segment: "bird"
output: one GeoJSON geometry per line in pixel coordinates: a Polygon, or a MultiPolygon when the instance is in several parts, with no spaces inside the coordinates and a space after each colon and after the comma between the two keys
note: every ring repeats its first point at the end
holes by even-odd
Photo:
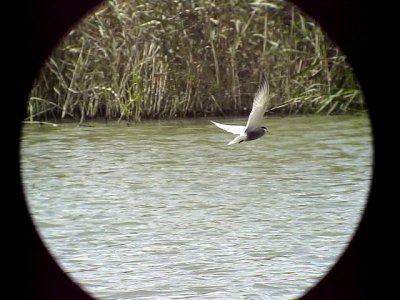
{"type": "Polygon", "coordinates": [[[263,83],[258,90],[254,97],[252,108],[251,112],[250,112],[246,126],[236,125],[231,125],[223,124],[210,120],[214,125],[226,131],[238,135],[227,144],[230,145],[255,140],[260,138],[269,132],[266,126],[262,126],[265,111],[270,102],[269,84],[266,78],[263,83]]]}

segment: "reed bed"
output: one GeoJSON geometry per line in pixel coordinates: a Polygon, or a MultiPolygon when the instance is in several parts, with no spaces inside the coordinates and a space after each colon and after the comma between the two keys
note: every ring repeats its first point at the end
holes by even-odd
{"type": "Polygon", "coordinates": [[[85,19],[66,36],[47,61],[33,87],[27,107],[27,121],[71,119],[81,122],[90,119],[136,121],[161,118],[247,115],[251,107],[254,94],[264,75],[268,77],[273,95],[269,112],[278,114],[319,113],[331,114],[364,110],[364,104],[358,83],[346,59],[313,20],[302,14],[295,6],[279,0],[263,1],[219,1],[215,0],[183,1],[121,1],[111,0],[106,2],[85,19]]]}

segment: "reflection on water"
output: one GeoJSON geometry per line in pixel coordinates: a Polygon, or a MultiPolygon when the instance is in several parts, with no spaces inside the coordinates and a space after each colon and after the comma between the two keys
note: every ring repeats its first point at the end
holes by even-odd
{"type": "MultiPolygon", "coordinates": [[[[298,296],[317,282],[333,264],[349,242],[362,214],[369,188],[372,164],[372,149],[369,123],[366,116],[308,117],[266,119],[271,135],[258,140],[233,146],[225,146],[233,137],[205,120],[189,121],[149,122],[132,126],[94,124],[94,128],[66,125],[56,128],[25,126],[22,144],[22,162],[24,183],[32,216],[45,242],[62,267],[89,292],[101,299],[154,299],[177,298],[226,299],[248,298],[257,299],[290,299],[298,296]]],[[[245,124],[244,119],[221,121],[233,124],[245,124]]]]}

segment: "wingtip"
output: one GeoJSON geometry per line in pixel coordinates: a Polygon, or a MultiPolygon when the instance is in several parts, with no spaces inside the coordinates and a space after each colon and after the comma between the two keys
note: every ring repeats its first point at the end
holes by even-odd
{"type": "Polygon", "coordinates": [[[209,121],[215,125],[215,126],[220,127],[222,125],[226,125],[224,124],[223,124],[216,122],[212,120],[209,121]]]}

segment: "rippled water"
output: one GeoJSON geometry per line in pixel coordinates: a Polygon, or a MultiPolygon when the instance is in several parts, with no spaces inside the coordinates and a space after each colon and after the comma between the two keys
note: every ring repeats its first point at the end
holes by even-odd
{"type": "MultiPolygon", "coordinates": [[[[274,118],[265,120],[271,134],[259,140],[232,146],[225,146],[234,136],[220,130],[206,120],[186,121],[148,122],[131,126],[96,124],[92,127],[78,127],[71,125],[56,127],[25,126],[22,142],[22,162],[24,183],[32,216],[45,242],[64,270],[94,296],[101,299],[293,299],[305,292],[326,273],[347,245],[360,220],[368,192],[372,168],[372,149],[369,123],[366,116],[314,117],[274,118]]],[[[245,124],[245,119],[219,120],[235,124],[245,124]]]]}

